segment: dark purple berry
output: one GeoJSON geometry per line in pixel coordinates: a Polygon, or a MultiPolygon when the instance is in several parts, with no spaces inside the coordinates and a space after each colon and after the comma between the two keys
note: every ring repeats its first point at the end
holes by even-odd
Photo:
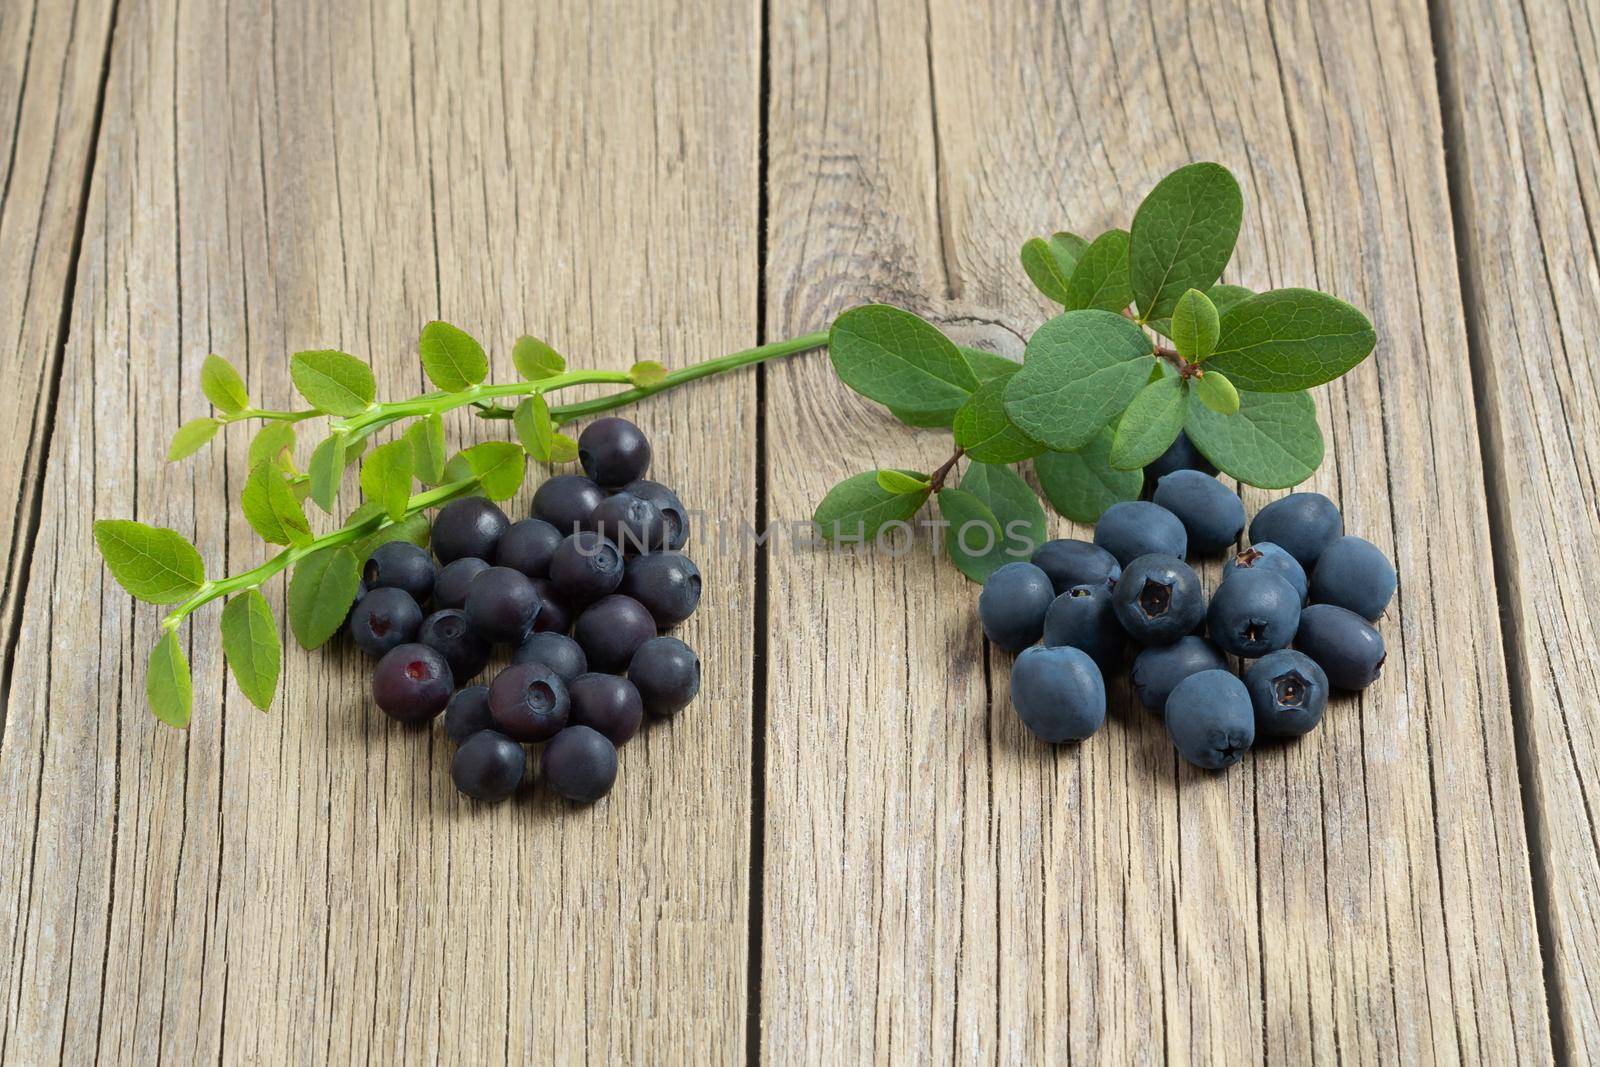
{"type": "Polygon", "coordinates": [[[446,609],[435,612],[424,620],[418,634],[417,641],[434,649],[446,659],[456,684],[463,684],[479,674],[487,664],[491,653],[491,646],[474,632],[464,611],[460,609],[446,609]]]}
{"type": "Polygon", "coordinates": [[[613,673],[623,672],[641,645],[655,637],[657,632],[654,619],[643,605],[627,596],[613,594],[602,598],[584,610],[574,627],[574,636],[585,652],[591,670],[613,673]]]}
{"type": "Polygon", "coordinates": [[[579,459],[587,475],[602,487],[615,488],[644,477],[651,463],[651,445],[637,426],[623,418],[612,416],[598,419],[588,425],[578,437],[579,459]]]}
{"type": "Polygon", "coordinates": [[[450,668],[442,655],[426,645],[412,643],[398,646],[386,653],[375,668],[372,678],[372,691],[375,702],[386,714],[403,723],[413,724],[426,722],[444,710],[454,689],[450,668]]]}
{"type": "Polygon", "coordinates": [[[531,743],[548,740],[567,724],[570,704],[566,685],[552,669],[541,663],[512,664],[500,672],[490,685],[489,698],[490,713],[496,729],[517,741],[531,743]]]}
{"type": "Polygon", "coordinates": [[[365,562],[362,573],[362,579],[369,589],[382,588],[395,588],[403,590],[419,605],[426,603],[432,595],[438,571],[433,559],[426,550],[405,541],[389,541],[377,547],[365,562]]]}
{"type": "Polygon", "coordinates": [[[553,670],[563,681],[568,683],[588,670],[587,659],[581,646],[572,638],[560,633],[531,633],[517,649],[513,655],[513,663],[541,663],[553,670]]]}
{"type": "Polygon", "coordinates": [[[453,782],[459,791],[469,797],[488,802],[497,802],[512,796],[526,775],[526,752],[521,744],[497,732],[486,730],[477,733],[466,739],[453,757],[451,770],[453,782]]]}
{"type": "Polygon", "coordinates": [[[459,689],[450,699],[445,710],[443,722],[446,734],[450,740],[459,745],[478,731],[494,729],[488,701],[489,689],[486,685],[472,685],[459,689]]]}
{"type": "Polygon", "coordinates": [[[565,633],[570,630],[576,614],[557,593],[553,582],[547,578],[535,578],[533,583],[541,605],[540,610],[535,618],[534,632],[546,632],[565,633]]]}
{"type": "Polygon", "coordinates": [[[624,492],[618,492],[601,503],[591,516],[595,529],[604,537],[620,547],[628,556],[661,549],[665,540],[665,521],[660,509],[653,503],[624,492]]]}
{"type": "Polygon", "coordinates": [[[558,597],[571,605],[583,605],[615,591],[623,580],[624,558],[617,546],[591,531],[581,531],[566,538],[558,548],[551,562],[550,577],[558,597]]]}
{"type": "Polygon", "coordinates": [[[605,492],[590,479],[579,475],[557,475],[543,482],[536,491],[532,503],[533,516],[549,523],[565,536],[580,530],[593,528],[590,519],[594,510],[605,498],[605,492]]]}
{"type": "Polygon", "coordinates": [[[463,608],[472,579],[489,567],[489,563],[474,557],[464,557],[448,563],[440,571],[434,586],[433,602],[436,609],[463,608]]]}
{"type": "Polygon", "coordinates": [[[541,519],[530,518],[512,524],[498,542],[495,559],[496,565],[518,570],[531,579],[547,576],[551,558],[564,536],[555,526],[541,519]]]}
{"type": "Polygon", "coordinates": [[[540,608],[540,601],[531,580],[518,571],[502,567],[490,567],[476,576],[470,585],[465,610],[467,618],[478,635],[486,641],[504,643],[519,642],[530,632],[540,608]]]}
{"type": "Polygon", "coordinates": [[[585,673],[574,679],[569,686],[571,708],[569,721],[573,724],[591,727],[607,737],[615,745],[619,747],[636,733],[642,721],[643,703],[639,691],[627,678],[601,673],[585,673]]]}
{"type": "Polygon", "coordinates": [[[675,714],[692,701],[700,689],[701,671],[699,659],[690,647],[674,637],[654,637],[641,644],[628,665],[628,679],[638,691],[645,711],[654,716],[663,717],[675,714]]]}
{"type": "Polygon", "coordinates": [[[432,528],[432,547],[442,562],[448,563],[460,558],[473,557],[486,560],[494,558],[498,541],[509,526],[509,521],[503,511],[490,500],[480,496],[463,498],[446,504],[435,517],[432,528]]]}
{"type": "Polygon", "coordinates": [[[361,650],[371,656],[380,657],[395,647],[414,641],[423,620],[422,612],[410,595],[398,588],[385,587],[370,590],[356,605],[349,616],[349,626],[353,641],[361,650]]]}
{"type": "Polygon", "coordinates": [[[556,794],[568,800],[580,803],[591,803],[605,796],[613,786],[617,773],[617,753],[613,743],[596,730],[586,726],[577,725],[568,727],[555,736],[544,749],[541,759],[542,780],[556,794]]]}
{"type": "Polygon", "coordinates": [[[622,491],[654,503],[663,514],[666,533],[665,546],[668,550],[677,551],[682,549],[690,537],[690,518],[687,510],[678,496],[674,491],[654,481],[639,479],[631,482],[624,486],[622,491]]]}
{"type": "Polygon", "coordinates": [[[654,618],[658,629],[667,629],[689,618],[698,606],[702,590],[702,578],[699,570],[692,560],[680,553],[663,552],[636,556],[626,561],[624,577],[619,591],[641,602],[654,618]]]}

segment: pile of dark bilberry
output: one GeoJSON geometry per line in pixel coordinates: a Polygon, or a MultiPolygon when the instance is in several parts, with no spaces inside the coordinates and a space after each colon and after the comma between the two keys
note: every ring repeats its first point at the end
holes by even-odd
{"type": "Polygon", "coordinates": [[[579,457],[586,474],[550,477],[534,494],[531,517],[512,524],[498,506],[483,497],[461,498],[442,507],[432,523],[432,553],[404,540],[382,544],[364,564],[362,591],[348,621],[354,642],[379,660],[371,680],[374,700],[385,713],[404,724],[424,724],[443,712],[445,733],[458,747],[452,762],[453,781],[461,793],[485,801],[505,800],[529,777],[526,744],[543,744],[539,776],[549,790],[574,802],[595,802],[611,789],[618,770],[617,748],[637,733],[644,716],[672,717],[692,700],[700,687],[700,663],[692,650],[677,638],[659,635],[691,616],[701,597],[701,574],[682,549],[689,536],[688,514],[673,490],[644,478],[651,461],[650,443],[634,424],[615,417],[596,420],[579,436],[579,457]],[[487,668],[495,645],[514,647],[510,663],[487,685],[469,683],[487,668]]]}
{"type": "Polygon", "coordinates": [[[1331,688],[1362,691],[1377,678],[1385,658],[1384,642],[1375,625],[1396,591],[1396,571],[1380,549],[1358,537],[1345,535],[1339,509],[1321,493],[1295,493],[1264,506],[1249,524],[1250,547],[1233,554],[1209,603],[1187,556],[1223,552],[1237,544],[1247,524],[1242,502],[1180,437],[1176,463],[1156,478],[1152,500],[1117,503],[1097,523],[1093,544],[1074,540],[1047,541],[1026,561],[998,568],[985,583],[978,606],[986,634],[998,647],[1018,653],[1011,675],[1012,704],[1028,729],[1045,742],[1081,741],[1099,730],[1106,716],[1106,675],[1122,666],[1130,640],[1138,649],[1132,661],[1132,683],[1143,706],[1160,715],[1180,755],[1196,766],[1216,770],[1239,762],[1258,736],[1300,737],[1320,723],[1331,688]],[[1241,676],[1230,669],[1230,655],[1246,665],[1241,676]]]}

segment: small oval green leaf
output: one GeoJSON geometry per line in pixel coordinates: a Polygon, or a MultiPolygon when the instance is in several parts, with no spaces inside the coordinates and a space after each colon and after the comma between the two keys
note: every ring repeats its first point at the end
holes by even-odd
{"type": "Polygon", "coordinates": [[[251,468],[264,460],[270,461],[286,469],[292,469],[296,440],[296,433],[291,423],[278,421],[265,422],[250,443],[247,458],[247,466],[251,468]]]}
{"type": "Polygon", "coordinates": [[[668,376],[668,370],[662,363],[652,360],[644,360],[635,363],[630,369],[630,374],[633,384],[641,388],[650,388],[661,384],[668,376]]]}
{"type": "Polygon", "coordinates": [[[1129,406],[1116,426],[1109,458],[1111,466],[1120,470],[1138,470],[1161,455],[1174,441],[1183,426],[1185,390],[1182,378],[1166,377],[1145,386],[1129,406]]]}
{"type": "Polygon", "coordinates": [[[166,604],[183,600],[197,592],[205,582],[204,566],[198,550],[184,537],[171,529],[154,527],[128,520],[98,520],[93,525],[93,534],[100,552],[115,580],[132,596],[147,603],[166,604]]]}
{"type": "Polygon", "coordinates": [[[555,430],[545,398],[538,393],[524,399],[518,406],[513,415],[513,426],[524,449],[538,462],[549,463],[553,457],[555,430]]]}
{"type": "Polygon", "coordinates": [[[830,328],[829,357],[840,379],[855,392],[900,412],[919,417],[951,417],[978,385],[974,372],[955,345],[936,327],[906,310],[878,303],[852,309],[839,316],[830,328]]]}
{"type": "Polygon", "coordinates": [[[350,611],[359,588],[359,559],[351,547],[324,548],[307,556],[295,566],[288,585],[287,606],[290,627],[298,643],[307,650],[318,648],[336,634],[350,611]]]}
{"type": "Polygon", "coordinates": [[[520,445],[509,442],[491,441],[470,448],[462,452],[474,475],[479,478],[483,494],[493,500],[504,500],[514,496],[521,486],[525,475],[527,454],[520,445]]]}
{"type": "Polygon", "coordinates": [[[303,545],[311,540],[309,523],[298,499],[279,468],[272,461],[262,461],[251,470],[241,495],[241,509],[253,529],[268,543],[283,545],[303,545]]]}
{"type": "Polygon", "coordinates": [[[1133,301],[1133,293],[1129,272],[1129,236],[1128,231],[1113,229],[1099,236],[1084,252],[1071,278],[1066,305],[1069,309],[1095,308],[1119,313],[1133,301]]]}
{"type": "Polygon", "coordinates": [[[899,494],[925,492],[929,486],[929,478],[921,473],[894,469],[881,469],[876,472],[878,485],[887,492],[899,494]]]}
{"type": "Polygon", "coordinates": [[[945,531],[946,548],[959,569],[972,580],[980,582],[1005,563],[1028,559],[1047,536],[1046,520],[1038,499],[1031,487],[1009,466],[974,462],[967,468],[955,497],[947,499],[948,490],[941,491],[939,499],[941,516],[952,523],[945,531]],[[993,519],[992,538],[985,538],[973,530],[965,530],[951,513],[951,508],[982,526],[986,519],[993,519]],[[980,513],[971,507],[971,499],[980,502],[983,509],[980,513]]]}
{"type": "Polygon", "coordinates": [[[1315,405],[1309,393],[1264,393],[1240,391],[1240,410],[1234,415],[1219,414],[1194,397],[1188,402],[1185,429],[1192,442],[1216,467],[1245,483],[1263,488],[1285,488],[1297,484],[1313,474],[1323,458],[1324,445],[1316,416],[1315,405]]]}
{"type": "Polygon", "coordinates": [[[213,417],[202,417],[190,420],[181,425],[172,438],[167,457],[168,462],[181,460],[193,455],[206,445],[217,433],[221,424],[213,417]]]}
{"type": "Polygon", "coordinates": [[[1321,385],[1342,376],[1368,356],[1375,346],[1376,334],[1368,319],[1356,308],[1323,292],[1292,288],[1264,292],[1235,303],[1222,318],[1218,344],[1207,366],[1225,372],[1239,389],[1256,392],[1293,392],[1321,385]]]}
{"type": "Polygon", "coordinates": [[[220,356],[211,353],[203,362],[200,373],[200,382],[203,393],[216,409],[227,414],[236,414],[249,407],[249,396],[245,383],[232,365],[220,356]]]}
{"type": "Polygon", "coordinates": [[[291,359],[291,377],[298,391],[317,410],[330,415],[346,417],[361,413],[371,405],[376,395],[376,383],[371,368],[355,357],[342,352],[330,350],[297,352],[291,359]]]}
{"type": "Polygon", "coordinates": [[[1242,219],[1243,203],[1238,183],[1226,168],[1214,162],[1198,162],[1178,169],[1158,182],[1137,209],[1131,229],[1130,268],[1133,289],[1142,320],[1169,318],[1182,294],[1192,288],[1204,291],[1217,281],[1232,255],[1242,219]]]}
{"type": "Polygon", "coordinates": [[[1232,415],[1238,412],[1240,405],[1239,393],[1230,380],[1219,371],[1211,370],[1203,374],[1194,381],[1194,390],[1202,402],[1212,410],[1222,415],[1232,415]]]}
{"type": "Polygon", "coordinates": [[[444,431],[441,417],[436,413],[432,413],[416,421],[404,434],[404,439],[410,444],[415,474],[419,481],[431,486],[442,484],[446,459],[444,431]]]}
{"type": "Polygon", "coordinates": [[[1179,300],[1173,312],[1170,335],[1178,352],[1191,361],[1197,362],[1205,359],[1215,350],[1219,334],[1220,317],[1217,309],[1206,294],[1190,288],[1179,300]]]}
{"type": "Polygon", "coordinates": [[[182,729],[189,724],[192,707],[192,683],[188,664],[174,630],[167,630],[152,651],[148,662],[145,683],[147,701],[156,718],[165,724],[182,729]]]}
{"type": "Polygon", "coordinates": [[[282,650],[276,621],[269,605],[258,590],[248,590],[226,602],[221,617],[221,640],[225,659],[240,689],[251,702],[263,711],[269,709],[276,691],[282,660],[282,650]]]}
{"type": "Polygon", "coordinates": [[[896,493],[886,490],[879,484],[876,471],[868,471],[850,477],[835,485],[818,505],[813,515],[813,521],[820,536],[829,541],[862,542],[874,538],[885,525],[892,522],[910,520],[928,498],[928,493],[896,493]]]}
{"type": "Polygon", "coordinates": [[[562,356],[542,340],[529,336],[522,336],[515,344],[513,351],[513,363],[524,380],[539,380],[562,373],[566,367],[566,362],[562,356]]]}
{"type": "Polygon", "coordinates": [[[340,488],[345,467],[345,435],[334,434],[325,439],[314,449],[309,463],[310,497],[324,512],[332,513],[340,488]]]}
{"type": "Polygon", "coordinates": [[[402,438],[375,447],[363,462],[360,473],[361,488],[366,497],[379,503],[392,520],[397,522],[404,517],[410,500],[413,474],[413,461],[410,443],[402,438]]]}
{"type": "Polygon", "coordinates": [[[1022,370],[1011,378],[1003,395],[1006,414],[1022,433],[1054,450],[1071,451],[1081,447],[1123,410],[1146,383],[1155,362],[1151,341],[1142,329],[1122,315],[1103,310],[1093,309],[1067,312],[1042,325],[1029,340],[1022,370]]]}
{"type": "Polygon", "coordinates": [[[1095,523],[1104,511],[1114,503],[1139,498],[1144,479],[1142,470],[1122,471],[1112,468],[1109,460],[1113,434],[1111,428],[1105,428],[1081,449],[1072,453],[1048,452],[1034,459],[1034,469],[1046,498],[1058,513],[1074,521],[1085,523],[1095,523]]]}
{"type": "Polygon", "coordinates": [[[475,338],[449,323],[435,321],[427,324],[422,330],[419,347],[426,375],[436,387],[447,392],[460,392],[484,380],[488,371],[488,362],[483,348],[475,338]]]}

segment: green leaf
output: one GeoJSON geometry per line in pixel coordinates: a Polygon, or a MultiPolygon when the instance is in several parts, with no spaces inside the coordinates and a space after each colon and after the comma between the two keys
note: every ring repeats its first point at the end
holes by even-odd
{"type": "Polygon", "coordinates": [[[562,373],[566,367],[565,359],[545,342],[530,336],[522,336],[515,344],[512,355],[514,365],[524,380],[538,380],[562,373]]]}
{"type": "Polygon", "coordinates": [[[98,520],[93,525],[93,534],[99,550],[115,580],[132,596],[147,603],[166,604],[183,600],[197,592],[205,582],[204,565],[199,553],[190,542],[174,530],[149,526],[129,520],[98,520]]]}
{"type": "MultiPolygon", "coordinates": [[[[1025,241],[1021,248],[1020,258],[1024,271],[1040,292],[1058,304],[1066,304],[1068,284],[1077,260],[1077,255],[1060,256],[1051,241],[1035,237],[1025,241]]],[[[1069,247],[1063,244],[1063,251],[1069,247]]]]}
{"type": "Polygon", "coordinates": [[[1057,451],[1073,451],[1086,443],[1129,404],[1148,379],[1155,360],[1149,337],[1130,320],[1113,312],[1093,309],[1064,313],[1041,326],[1028,341],[1023,369],[1010,379],[1004,394],[1004,410],[1018,429],[1031,438],[1057,451]]]}
{"type": "Polygon", "coordinates": [[[1192,288],[1204,291],[1216,282],[1231,257],[1242,220],[1242,196],[1236,180],[1224,166],[1203,161],[1183,167],[1163,178],[1146,197],[1136,212],[1131,230],[1130,271],[1136,301],[1143,320],[1169,317],[1183,293],[1192,288]]]}
{"type": "Polygon", "coordinates": [[[1139,470],[1165,452],[1183,427],[1185,411],[1185,388],[1181,378],[1172,376],[1147,384],[1128,407],[1115,428],[1109,459],[1112,468],[1128,471],[1139,470]]]}
{"type": "Polygon", "coordinates": [[[298,391],[317,410],[330,415],[345,417],[361,413],[371,405],[376,395],[376,383],[371,369],[362,361],[345,353],[329,350],[297,352],[291,359],[291,377],[298,391]]]}
{"type": "Polygon", "coordinates": [[[200,382],[203,393],[215,408],[227,414],[236,414],[249,406],[249,395],[244,381],[232,365],[220,356],[214,354],[206,356],[200,372],[200,382]]]}
{"type": "Polygon", "coordinates": [[[480,479],[482,494],[496,501],[510,499],[521,486],[525,475],[527,455],[522,447],[512,442],[490,441],[462,451],[472,471],[480,479]]]}
{"type": "Polygon", "coordinates": [[[1132,302],[1133,294],[1129,271],[1129,235],[1127,231],[1113,229],[1099,236],[1084,253],[1071,278],[1066,305],[1070,310],[1093,308],[1119,313],[1132,302]]]}
{"type": "Polygon", "coordinates": [[[404,434],[404,439],[410,444],[415,476],[424,484],[434,486],[443,484],[445,460],[445,441],[442,420],[438,413],[431,413],[412,424],[404,434]]]}
{"type": "Polygon", "coordinates": [[[276,465],[270,461],[262,461],[252,468],[241,495],[241,507],[252,528],[268,543],[283,545],[301,545],[311,541],[310,526],[300,502],[276,465]]]}
{"type": "Polygon", "coordinates": [[[147,699],[152,711],[161,722],[180,729],[186,727],[190,720],[192,705],[192,685],[189,667],[174,630],[167,630],[153,649],[148,662],[145,686],[147,699]]]}
{"type": "Polygon", "coordinates": [[[1171,320],[1171,337],[1178,352],[1192,362],[1199,362],[1212,354],[1218,341],[1220,316],[1215,306],[1205,294],[1195,289],[1189,289],[1178,301],[1171,320]]]}
{"type": "Polygon", "coordinates": [[[221,640],[225,658],[240,689],[251,702],[264,711],[270,708],[277,686],[282,660],[282,650],[276,621],[269,605],[260,592],[252,588],[227,601],[221,616],[221,640]]]}
{"type": "Polygon", "coordinates": [[[519,440],[526,451],[538,462],[550,463],[553,455],[555,431],[545,398],[538,393],[524,399],[518,406],[513,415],[513,424],[519,440]]]}
{"type": "Polygon", "coordinates": [[[404,518],[410,500],[413,474],[413,460],[410,443],[402,438],[376,447],[364,460],[360,473],[360,485],[365,496],[379,503],[392,520],[397,522],[404,518]]]}
{"type": "Polygon", "coordinates": [[[893,406],[888,406],[889,413],[902,423],[913,428],[936,429],[950,429],[956,412],[947,408],[927,413],[904,410],[893,406]]]}
{"type": "Polygon", "coordinates": [[[168,462],[181,460],[194,454],[202,448],[216,435],[221,425],[214,417],[201,417],[184,422],[176,432],[171,441],[167,458],[168,462]]]}
{"type": "Polygon", "coordinates": [[[880,304],[855,308],[839,316],[830,329],[829,356],[840,379],[857,393],[899,411],[920,417],[939,413],[951,417],[979,383],[958,348],[933,325],[902,309],[880,304]]]}
{"type": "Polygon", "coordinates": [[[460,392],[482,381],[488,373],[488,362],[483,348],[473,337],[453,325],[435,320],[422,329],[419,348],[426,375],[436,387],[447,392],[460,392]]]}
{"type": "Polygon", "coordinates": [[[966,346],[959,346],[959,350],[976,377],[980,385],[999,379],[1008,380],[1021,366],[1020,362],[984,350],[966,346]]]}
{"type": "Polygon", "coordinates": [[[1025,481],[1009,466],[974,462],[968,467],[958,490],[943,490],[939,496],[940,515],[952,523],[945,531],[946,548],[959,569],[970,578],[980,582],[1002,564],[1031,558],[1034,551],[1047,537],[1046,519],[1037,497],[1025,481]],[[989,538],[974,530],[963,531],[964,522],[971,521],[983,522],[993,519],[989,538]],[[959,521],[951,515],[952,510],[967,517],[959,521]],[[975,500],[983,507],[981,511],[971,506],[975,500]]]}
{"type": "Polygon", "coordinates": [[[475,476],[470,461],[464,453],[458,452],[447,461],[445,468],[443,484],[450,484],[475,476]]]}
{"type": "Polygon", "coordinates": [[[1143,471],[1120,471],[1111,467],[1109,458],[1114,432],[1106,427],[1081,450],[1070,453],[1048,452],[1035,459],[1034,468],[1046,498],[1058,513],[1077,522],[1094,523],[1112,503],[1138,499],[1143,485],[1143,471]]]}
{"type": "Polygon", "coordinates": [[[650,360],[643,360],[635,363],[630,369],[629,373],[634,385],[641,388],[647,388],[658,385],[668,377],[668,369],[658,361],[650,360]]]}
{"type": "Polygon", "coordinates": [[[293,456],[296,445],[296,432],[292,424],[279,421],[265,422],[250,443],[246,464],[250,468],[265,460],[286,468],[293,468],[293,456]]]}
{"type": "Polygon", "coordinates": [[[431,533],[431,525],[427,515],[422,512],[413,513],[399,522],[390,521],[386,511],[375,501],[366,501],[347,518],[346,526],[357,525],[375,517],[381,517],[383,523],[370,534],[351,547],[358,559],[365,560],[378,546],[391,541],[404,541],[424,548],[428,547],[431,533]]]}
{"type": "Polygon", "coordinates": [[[318,444],[311,457],[308,472],[310,476],[310,497],[323,511],[331,514],[339,492],[345,467],[345,445],[346,437],[342,434],[333,434],[318,444]]]}
{"type": "Polygon", "coordinates": [[[868,471],[850,477],[834,486],[816,508],[812,518],[821,537],[832,541],[843,540],[860,541],[871,540],[889,522],[910,520],[928,498],[929,493],[893,493],[879,485],[877,471],[868,471]]]}
{"type": "Polygon", "coordinates": [[[288,585],[287,606],[290,627],[298,643],[307,650],[318,648],[336,634],[350,611],[359,587],[359,559],[352,547],[324,548],[307,556],[295,566],[288,585]]]}
{"type": "Polygon", "coordinates": [[[984,382],[957,414],[953,424],[953,435],[956,444],[964,449],[972,460],[985,463],[1010,463],[1027,459],[1044,451],[1044,446],[1030,438],[1014,425],[1006,414],[1003,398],[1007,382],[1021,367],[1016,364],[1008,364],[1011,373],[984,382]]]}
{"type": "Polygon", "coordinates": [[[1220,339],[1207,367],[1222,371],[1242,390],[1261,392],[1294,392],[1332,381],[1350,370],[1370,354],[1377,338],[1371,324],[1359,310],[1329,295],[1312,290],[1291,288],[1265,292],[1237,302],[1222,318],[1220,339]]]}
{"type": "Polygon", "coordinates": [[[1235,415],[1222,415],[1210,409],[1195,396],[1187,406],[1185,430],[1196,447],[1220,470],[1246,483],[1263,488],[1285,488],[1299,483],[1316,471],[1323,457],[1324,448],[1313,401],[1308,393],[1263,393],[1240,391],[1240,409],[1235,415]]]}
{"type": "Polygon", "coordinates": [[[1201,401],[1209,408],[1221,415],[1232,415],[1238,412],[1240,405],[1239,393],[1231,381],[1219,371],[1208,370],[1195,380],[1194,391],[1201,401]]]}
{"type": "Polygon", "coordinates": [[[921,473],[894,469],[881,469],[876,472],[877,483],[885,491],[898,494],[913,493],[925,493],[929,486],[929,477],[921,473]]]}
{"type": "MultiPolygon", "coordinates": [[[[1219,316],[1225,315],[1232,306],[1240,301],[1253,295],[1252,291],[1242,286],[1219,283],[1206,290],[1207,297],[1217,310],[1219,316]]],[[[1173,329],[1171,318],[1151,318],[1145,323],[1165,337],[1171,338],[1173,329]]]]}
{"type": "Polygon", "coordinates": [[[552,453],[550,463],[569,463],[578,460],[578,446],[576,440],[565,434],[556,431],[552,438],[552,453]]]}

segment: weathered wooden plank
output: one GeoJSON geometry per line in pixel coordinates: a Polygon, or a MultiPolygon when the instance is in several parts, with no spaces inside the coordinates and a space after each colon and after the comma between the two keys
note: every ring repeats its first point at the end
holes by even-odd
{"type": "MultiPolygon", "coordinates": [[[[397,730],[369,705],[365,663],[351,651],[287,655],[285,690],[269,716],[250,709],[225,676],[210,611],[191,628],[197,714],[187,734],[158,727],[142,709],[143,664],[160,615],[130,603],[103,572],[88,534],[93,515],[130,515],[192,534],[217,572],[249,565],[265,553],[227,504],[242,486],[245,436],[176,467],[161,462],[172,429],[204,408],[195,371],[208,350],[236,358],[262,404],[289,405],[288,354],[332,344],[371,358],[386,396],[417,392],[416,329],[439,314],[473,330],[492,347],[496,374],[510,376],[509,343],[524,330],[543,334],[581,364],[625,366],[643,352],[677,362],[747,345],[755,327],[758,59],[754,5],[203,5],[127,0],[122,8],[37,555],[25,605],[0,783],[0,1061],[338,1062],[725,1061],[744,1051],[753,550],[701,535],[708,600],[684,636],[704,652],[705,692],[692,711],[630,743],[614,796],[588,811],[533,798],[488,810],[460,801],[448,781],[449,748],[438,735],[397,730]]],[[[658,442],[659,473],[718,516],[746,520],[754,498],[754,377],[746,373],[653,402],[637,415],[658,442]]],[[[485,437],[509,432],[461,420],[453,428],[485,437]]]]}
{"type": "Polygon", "coordinates": [[[1496,536],[1495,562],[1513,682],[1534,857],[1535,886],[1546,936],[1546,964],[1558,1049],[1576,1061],[1600,1058],[1600,924],[1593,888],[1600,879],[1600,850],[1590,798],[1596,790],[1600,727],[1593,710],[1600,695],[1600,637],[1593,608],[1600,586],[1590,562],[1600,555],[1596,470],[1600,457],[1600,381],[1590,355],[1600,324],[1600,121],[1594,106],[1600,95],[1600,15],[1592,4],[1539,0],[1521,5],[1438,5],[1437,26],[1468,314],[1496,536]]]}
{"type": "Polygon", "coordinates": [[[9,519],[0,523],[0,611],[8,640],[13,630],[22,559],[38,499],[38,482],[48,442],[49,406],[58,366],[75,239],[82,218],[95,131],[96,108],[115,6],[114,0],[66,4],[35,0],[0,1],[0,323],[0,395],[7,399],[0,407],[0,499],[13,503],[9,519]]]}
{"type": "MultiPolygon", "coordinates": [[[[1312,283],[1368,308],[1384,340],[1375,360],[1320,397],[1330,459],[1312,484],[1339,499],[1350,527],[1396,555],[1402,592],[1385,625],[1391,655],[1385,678],[1360,699],[1342,698],[1319,733],[1296,746],[1263,746],[1242,769],[1217,778],[1178,765],[1158,726],[1121,696],[1105,733],[1079,748],[1044,751],[1017,727],[1004,688],[1009,657],[991,658],[988,708],[971,588],[946,565],[805,553],[773,556],[762,997],[764,1048],[771,1054],[899,1061],[1104,1059],[1501,1061],[1550,1055],[1506,685],[1491,583],[1459,581],[1463,560],[1488,559],[1490,542],[1468,376],[1457,372],[1466,345],[1448,207],[1425,9],[1208,4],[1192,8],[884,3],[844,13],[821,4],[773,8],[768,312],[773,334],[811,328],[826,315],[869,297],[935,310],[955,332],[1012,353],[1048,311],[1014,263],[1022,238],[1067,223],[1085,230],[1122,222],[1155,178],[1191,158],[1220,158],[1240,175],[1250,205],[1232,279],[1259,287],[1312,283]]],[[[810,364],[770,372],[768,473],[774,516],[801,517],[839,476],[876,464],[932,466],[944,442],[897,427],[810,364]]]]}

